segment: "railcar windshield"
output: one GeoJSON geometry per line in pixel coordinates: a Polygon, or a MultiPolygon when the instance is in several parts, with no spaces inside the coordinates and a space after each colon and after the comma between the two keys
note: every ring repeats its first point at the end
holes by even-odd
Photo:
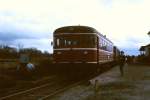
{"type": "Polygon", "coordinates": [[[80,35],[82,34],[78,35],[77,34],[75,35],[68,34],[66,35],[58,35],[54,37],[54,48],[92,48],[97,47],[96,43],[97,45],[97,39],[96,35],[86,34],[84,34],[80,35]]]}

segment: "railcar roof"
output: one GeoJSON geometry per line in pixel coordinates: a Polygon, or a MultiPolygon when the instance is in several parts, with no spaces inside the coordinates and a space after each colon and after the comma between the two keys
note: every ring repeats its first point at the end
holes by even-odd
{"type": "Polygon", "coordinates": [[[65,33],[96,33],[101,36],[104,37],[104,38],[112,43],[112,42],[100,33],[95,29],[91,27],[87,26],[65,26],[63,27],[57,28],[54,32],[54,34],[65,33]]]}
{"type": "Polygon", "coordinates": [[[87,26],[64,26],[66,27],[61,27],[55,30],[54,33],[78,33],[76,32],[83,33],[97,33],[99,32],[95,29],[91,27],[87,26]]]}

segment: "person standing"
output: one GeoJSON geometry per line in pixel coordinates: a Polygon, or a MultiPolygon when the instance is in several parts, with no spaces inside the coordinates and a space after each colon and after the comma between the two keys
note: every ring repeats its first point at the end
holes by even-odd
{"type": "Polygon", "coordinates": [[[125,59],[124,52],[122,50],[119,58],[119,67],[121,76],[125,75],[124,74],[124,69],[125,59]]]}
{"type": "Polygon", "coordinates": [[[26,67],[29,62],[30,61],[29,56],[28,54],[21,54],[19,60],[19,64],[20,62],[19,66],[19,70],[21,74],[21,76],[26,77],[27,75],[27,67],[26,67]]]}

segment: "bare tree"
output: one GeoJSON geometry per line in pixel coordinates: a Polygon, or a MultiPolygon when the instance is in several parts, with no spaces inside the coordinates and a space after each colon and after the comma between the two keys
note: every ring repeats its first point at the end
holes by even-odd
{"type": "Polygon", "coordinates": [[[147,34],[150,36],[150,30],[147,34]]]}
{"type": "Polygon", "coordinates": [[[20,52],[21,49],[23,49],[24,45],[20,43],[18,43],[17,47],[18,45],[18,51],[20,52]]]}

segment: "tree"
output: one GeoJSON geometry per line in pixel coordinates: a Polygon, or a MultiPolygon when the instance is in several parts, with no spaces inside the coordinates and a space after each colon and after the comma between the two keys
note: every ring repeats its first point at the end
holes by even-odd
{"type": "Polygon", "coordinates": [[[19,52],[23,49],[24,45],[20,43],[18,43],[17,48],[18,46],[18,50],[19,52]]]}
{"type": "Polygon", "coordinates": [[[150,30],[147,34],[150,36],[150,30]]]}

